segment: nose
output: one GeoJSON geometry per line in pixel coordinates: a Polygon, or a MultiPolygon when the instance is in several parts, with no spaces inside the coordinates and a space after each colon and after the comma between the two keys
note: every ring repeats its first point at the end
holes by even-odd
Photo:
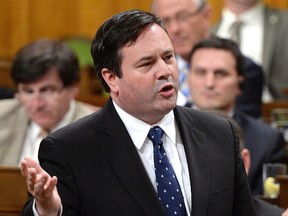
{"type": "Polygon", "coordinates": [[[165,61],[161,59],[159,62],[158,67],[157,65],[157,70],[156,75],[157,79],[167,79],[170,75],[171,77],[172,72],[170,67],[168,67],[168,66],[165,62],[165,61]]]}
{"type": "Polygon", "coordinates": [[[33,94],[33,98],[31,98],[30,104],[31,110],[32,108],[34,112],[35,111],[41,109],[46,106],[46,102],[45,101],[39,94],[35,94],[34,96],[33,94]]]}
{"type": "Polygon", "coordinates": [[[214,87],[215,83],[215,78],[213,73],[208,73],[205,78],[205,84],[207,88],[211,88],[214,87]]]}
{"type": "Polygon", "coordinates": [[[174,19],[173,18],[167,27],[166,27],[168,32],[170,33],[168,34],[172,34],[170,35],[178,33],[180,29],[178,22],[174,19]]]}

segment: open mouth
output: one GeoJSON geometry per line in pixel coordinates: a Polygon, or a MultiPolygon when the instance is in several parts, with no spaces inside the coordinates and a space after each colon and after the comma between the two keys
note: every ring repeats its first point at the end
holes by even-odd
{"type": "Polygon", "coordinates": [[[173,89],[173,85],[169,84],[170,85],[166,85],[160,90],[163,92],[171,91],[173,89]]]}
{"type": "Polygon", "coordinates": [[[160,92],[160,94],[166,97],[168,97],[172,95],[173,95],[174,91],[174,86],[171,84],[167,84],[165,85],[161,88],[159,92],[160,92]]]}

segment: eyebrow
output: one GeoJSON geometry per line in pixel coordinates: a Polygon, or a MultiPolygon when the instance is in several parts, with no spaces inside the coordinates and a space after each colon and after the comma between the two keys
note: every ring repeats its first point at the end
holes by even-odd
{"type": "MultiPolygon", "coordinates": [[[[141,57],[139,60],[138,59],[136,63],[138,63],[144,61],[150,60],[154,58],[154,56],[152,55],[149,55],[141,57]]],[[[163,54],[161,55],[174,54],[174,50],[171,48],[164,50],[163,54]]]]}

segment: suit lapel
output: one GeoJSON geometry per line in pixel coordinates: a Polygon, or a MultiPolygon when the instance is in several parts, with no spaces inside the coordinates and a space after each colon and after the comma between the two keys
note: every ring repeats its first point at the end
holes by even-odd
{"type": "Polygon", "coordinates": [[[271,59],[273,59],[274,47],[276,47],[277,37],[277,27],[277,23],[279,22],[280,18],[278,14],[273,12],[273,11],[266,7],[264,9],[264,30],[263,49],[263,68],[265,68],[266,77],[269,77],[268,74],[270,70],[271,64],[271,59]]]}
{"type": "Polygon", "coordinates": [[[208,206],[209,192],[209,184],[210,180],[209,175],[209,165],[207,152],[208,148],[206,141],[205,134],[199,130],[195,129],[194,120],[190,115],[183,115],[183,112],[178,112],[179,106],[175,111],[175,115],[186,154],[189,172],[192,191],[192,216],[200,216],[206,214],[205,210],[208,206]]]}
{"type": "Polygon", "coordinates": [[[155,190],[148,176],[140,158],[136,149],[123,123],[117,113],[115,109],[110,100],[106,106],[101,110],[104,112],[102,126],[103,132],[107,133],[110,137],[106,143],[101,143],[101,147],[109,159],[116,173],[131,195],[142,209],[145,215],[153,215],[158,216],[165,215],[163,211],[155,190]],[[110,123],[113,122],[113,125],[110,123]]]}

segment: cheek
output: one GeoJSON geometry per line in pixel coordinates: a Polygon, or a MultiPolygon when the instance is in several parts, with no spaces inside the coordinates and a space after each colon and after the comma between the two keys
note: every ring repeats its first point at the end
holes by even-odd
{"type": "Polygon", "coordinates": [[[234,100],[240,93],[240,91],[237,83],[232,83],[234,84],[227,85],[225,86],[227,87],[223,88],[223,94],[226,95],[227,95],[227,96],[230,100],[234,100]]]}
{"type": "Polygon", "coordinates": [[[191,77],[189,80],[189,86],[192,91],[192,88],[194,92],[195,91],[200,90],[201,86],[202,86],[201,81],[200,79],[196,79],[195,77],[191,77]]]}

